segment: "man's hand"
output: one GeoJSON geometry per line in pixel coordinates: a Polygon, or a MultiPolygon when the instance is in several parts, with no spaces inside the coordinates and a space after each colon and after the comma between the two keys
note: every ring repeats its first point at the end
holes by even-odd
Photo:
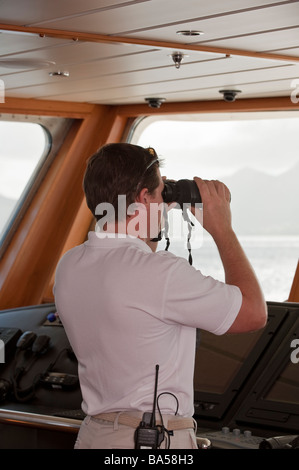
{"type": "MultiPolygon", "coordinates": [[[[203,226],[212,236],[215,240],[222,235],[224,231],[231,229],[231,221],[230,198],[231,198],[229,190],[225,184],[217,180],[204,180],[198,177],[193,178],[199,189],[201,195],[203,206],[203,226]]],[[[197,212],[193,210],[195,217],[197,212]]],[[[199,215],[198,220],[201,221],[199,215]]]]}

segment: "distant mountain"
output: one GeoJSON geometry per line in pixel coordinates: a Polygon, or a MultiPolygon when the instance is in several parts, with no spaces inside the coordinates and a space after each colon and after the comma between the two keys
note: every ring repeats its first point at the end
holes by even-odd
{"type": "Polygon", "coordinates": [[[288,171],[278,176],[274,176],[251,169],[245,169],[240,171],[229,177],[223,178],[223,182],[229,187],[232,197],[232,204],[233,226],[237,233],[241,235],[299,235],[299,164],[288,171]]]}
{"type": "Polygon", "coordinates": [[[0,194],[0,232],[2,231],[14,207],[17,201],[14,199],[8,198],[0,194]]]}

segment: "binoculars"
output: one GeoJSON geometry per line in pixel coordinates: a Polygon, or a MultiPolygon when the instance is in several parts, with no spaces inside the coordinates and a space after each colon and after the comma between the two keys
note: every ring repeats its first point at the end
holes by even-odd
{"type": "Polygon", "coordinates": [[[174,182],[167,180],[164,183],[164,188],[162,193],[163,201],[166,203],[176,202],[183,209],[183,204],[187,204],[194,205],[202,202],[199,190],[197,185],[194,180],[183,179],[174,182]]]}

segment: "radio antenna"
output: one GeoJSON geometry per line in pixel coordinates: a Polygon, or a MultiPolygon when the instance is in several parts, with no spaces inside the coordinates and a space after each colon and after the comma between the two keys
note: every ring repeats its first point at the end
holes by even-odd
{"type": "Polygon", "coordinates": [[[156,405],[157,395],[158,381],[159,365],[156,365],[155,382],[154,395],[153,408],[151,420],[151,426],[156,426],[156,417],[155,419],[156,405]]]}

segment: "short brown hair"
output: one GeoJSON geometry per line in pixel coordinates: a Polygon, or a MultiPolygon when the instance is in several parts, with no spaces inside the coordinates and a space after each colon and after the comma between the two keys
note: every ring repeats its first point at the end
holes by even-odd
{"type": "Polygon", "coordinates": [[[109,203],[113,205],[117,219],[118,199],[118,195],[125,195],[127,206],[135,202],[137,196],[142,188],[146,187],[151,194],[159,186],[159,177],[156,170],[159,166],[159,160],[154,149],[150,148],[146,149],[140,146],[127,143],[115,143],[113,144],[107,144],[102,147],[89,159],[85,173],[83,183],[83,188],[85,193],[87,204],[94,216],[99,220],[102,216],[97,216],[95,212],[98,204],[103,203],[109,203]]]}

